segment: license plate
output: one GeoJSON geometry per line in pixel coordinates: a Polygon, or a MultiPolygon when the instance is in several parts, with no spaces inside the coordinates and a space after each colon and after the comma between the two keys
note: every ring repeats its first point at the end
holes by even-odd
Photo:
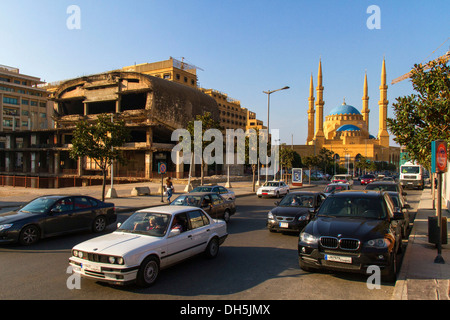
{"type": "Polygon", "coordinates": [[[288,228],[289,226],[289,224],[285,222],[280,222],[279,225],[280,228],[288,228]]]}
{"type": "Polygon", "coordinates": [[[81,268],[84,270],[87,270],[97,272],[101,272],[101,266],[94,265],[88,264],[81,264],[81,268]]]}
{"type": "Polygon", "coordinates": [[[330,261],[336,262],[347,263],[351,264],[352,262],[352,258],[350,257],[341,256],[333,255],[327,255],[329,254],[325,255],[325,260],[330,261]]]}

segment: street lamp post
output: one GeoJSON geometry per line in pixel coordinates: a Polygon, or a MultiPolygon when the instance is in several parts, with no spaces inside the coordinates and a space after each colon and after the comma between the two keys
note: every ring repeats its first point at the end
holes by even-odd
{"type": "MultiPolygon", "coordinates": [[[[270,95],[275,92],[288,89],[290,88],[289,86],[285,86],[285,87],[279,89],[273,90],[264,91],[262,92],[268,95],[267,115],[267,129],[268,139],[270,135],[269,118],[270,120],[270,95]]],[[[268,180],[268,156],[266,156],[266,183],[268,180]]]]}
{"type": "MultiPolygon", "coordinates": [[[[114,187],[114,181],[113,183],[114,175],[114,160],[111,160],[110,170],[111,180],[111,186],[107,193],[106,198],[117,198],[118,196],[116,191],[114,187]]],[[[111,123],[114,123],[113,113],[112,115],[111,113],[111,123]]],[[[115,147],[111,147],[111,151],[113,151],[115,147]]],[[[111,134],[112,136],[112,131],[111,134]]]]}

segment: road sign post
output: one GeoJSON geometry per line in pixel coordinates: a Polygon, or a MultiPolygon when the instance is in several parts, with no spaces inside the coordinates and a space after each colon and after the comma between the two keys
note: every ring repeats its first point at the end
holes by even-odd
{"type": "Polygon", "coordinates": [[[161,176],[161,202],[164,202],[163,196],[164,192],[163,179],[163,177],[167,170],[167,166],[165,162],[159,162],[158,165],[158,172],[161,176]]]}
{"type": "Polygon", "coordinates": [[[438,254],[434,261],[435,263],[439,263],[444,264],[445,262],[442,256],[442,214],[441,210],[442,192],[442,174],[447,171],[447,161],[448,157],[447,148],[447,142],[443,140],[439,140],[435,141],[432,141],[432,162],[431,160],[432,168],[432,172],[437,174],[438,185],[437,192],[437,224],[439,229],[438,234],[437,246],[438,254]]]}

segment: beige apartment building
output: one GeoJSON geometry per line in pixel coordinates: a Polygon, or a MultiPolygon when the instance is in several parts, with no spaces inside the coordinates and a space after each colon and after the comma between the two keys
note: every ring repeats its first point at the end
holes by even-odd
{"type": "Polygon", "coordinates": [[[44,83],[40,78],[27,75],[21,74],[18,68],[11,67],[0,65],[0,121],[0,131],[13,131],[36,130],[51,128],[52,103],[48,103],[48,94],[46,90],[37,86],[44,83]]]}

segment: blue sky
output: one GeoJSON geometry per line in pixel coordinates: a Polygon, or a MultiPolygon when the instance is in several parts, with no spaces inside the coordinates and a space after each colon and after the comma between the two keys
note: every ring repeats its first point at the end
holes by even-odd
{"type": "Polygon", "coordinates": [[[378,107],[380,78],[382,59],[386,58],[388,81],[389,116],[393,115],[391,103],[398,97],[413,93],[409,80],[390,86],[391,80],[406,73],[417,63],[430,60],[444,54],[450,47],[450,39],[433,54],[431,53],[450,37],[450,2],[446,0],[421,1],[343,0],[293,0],[289,1],[247,0],[137,0],[133,1],[97,0],[40,0],[36,1],[20,0],[10,1],[0,0],[0,38],[2,45],[0,64],[17,67],[25,74],[36,76],[49,82],[115,69],[134,64],[184,57],[186,61],[203,69],[198,71],[199,84],[203,87],[219,90],[240,101],[241,105],[257,113],[257,118],[267,122],[267,96],[262,92],[288,86],[292,89],[274,93],[271,97],[270,128],[279,128],[282,142],[290,143],[294,134],[294,144],[304,144],[307,136],[307,116],[309,83],[311,72],[316,86],[318,62],[322,60],[324,80],[325,115],[334,107],[341,104],[343,100],[361,110],[364,74],[367,70],[369,87],[370,133],[376,136],[378,131],[378,107]],[[67,9],[71,4],[80,7],[81,30],[71,30],[66,27],[67,9]],[[370,4],[380,7],[381,29],[368,30],[366,22],[373,13],[366,13],[370,4]]]}

